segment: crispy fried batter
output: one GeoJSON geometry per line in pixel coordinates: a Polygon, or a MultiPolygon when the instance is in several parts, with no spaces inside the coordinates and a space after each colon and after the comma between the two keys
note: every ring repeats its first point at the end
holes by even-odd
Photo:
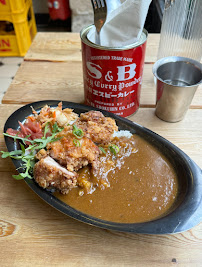
{"type": "Polygon", "coordinates": [[[57,137],[63,137],[59,140],[54,142],[47,145],[47,151],[50,156],[55,159],[58,163],[67,168],[67,170],[72,171],[76,171],[85,166],[89,164],[95,169],[97,165],[96,163],[98,159],[100,152],[99,148],[88,138],[86,137],[82,137],[81,139],[77,139],[73,134],[72,131],[69,131],[69,128],[65,128],[64,130],[57,135],[57,137]]]}
{"type": "Polygon", "coordinates": [[[85,182],[84,184],[77,180],[78,174],[75,172],[89,164],[94,175],[98,174],[100,165],[99,160],[99,156],[101,152],[97,145],[94,143],[107,145],[112,140],[114,131],[118,130],[114,119],[105,116],[99,111],[91,111],[81,114],[80,117],[75,124],[79,128],[83,130],[84,136],[75,135],[75,127],[66,123],[77,118],[77,114],[74,113],[69,109],[62,110],[62,104],[60,103],[56,109],[50,108],[49,106],[45,106],[41,111],[39,115],[35,113],[36,120],[42,124],[42,128],[48,121],[52,125],[55,121],[60,126],[64,126],[64,129],[56,135],[57,141],[52,142],[47,144],[46,149],[42,149],[34,156],[40,161],[35,164],[34,171],[34,177],[36,181],[41,187],[46,188],[54,187],[62,193],[65,194],[72,188],[76,186],[88,187],[90,183],[85,182]]]}
{"type": "Polygon", "coordinates": [[[44,149],[40,149],[42,150],[39,150],[37,154],[35,156],[36,159],[40,160],[48,156],[47,153],[48,152],[44,149]]]}
{"type": "Polygon", "coordinates": [[[87,137],[97,144],[99,144],[104,143],[102,144],[109,143],[112,139],[113,132],[118,130],[118,128],[114,119],[107,117],[104,116],[101,112],[97,111],[88,111],[90,112],[80,114],[80,118],[76,121],[76,125],[84,131],[86,137],[87,137]]]}
{"type": "Polygon", "coordinates": [[[49,188],[53,187],[59,190],[62,194],[67,194],[71,188],[75,187],[77,182],[77,178],[78,174],[75,172],[71,172],[66,169],[65,168],[60,166],[55,160],[48,156],[44,158],[43,158],[35,164],[34,169],[34,177],[37,183],[43,188],[49,188]]]}

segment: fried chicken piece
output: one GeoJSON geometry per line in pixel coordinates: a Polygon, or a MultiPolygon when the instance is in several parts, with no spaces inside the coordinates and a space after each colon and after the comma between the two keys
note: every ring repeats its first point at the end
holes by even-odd
{"type": "Polygon", "coordinates": [[[54,124],[56,121],[59,127],[62,127],[66,125],[70,122],[76,120],[78,117],[79,116],[75,113],[74,113],[72,109],[67,108],[62,110],[62,102],[60,102],[56,108],[49,107],[48,105],[45,105],[41,110],[39,114],[35,113],[37,112],[33,110],[33,112],[37,121],[42,125],[42,129],[46,124],[48,122],[54,124]]]}
{"type": "Polygon", "coordinates": [[[96,169],[98,157],[100,153],[100,149],[88,138],[84,136],[80,139],[78,139],[73,135],[72,130],[70,132],[69,128],[66,128],[58,134],[57,137],[62,137],[61,139],[54,142],[48,144],[47,147],[47,153],[53,158],[60,164],[65,167],[70,171],[76,171],[83,167],[88,165],[89,164],[91,165],[93,169],[96,169]]]}
{"type": "Polygon", "coordinates": [[[43,188],[51,188],[53,187],[60,191],[63,194],[67,194],[71,188],[75,187],[77,182],[77,178],[78,174],[75,172],[71,172],[66,169],[58,164],[55,160],[48,156],[44,158],[43,158],[35,164],[34,169],[34,178],[39,185],[43,188]]]}
{"type": "Polygon", "coordinates": [[[47,157],[48,155],[47,156],[47,151],[44,149],[40,149],[42,150],[39,150],[37,154],[35,156],[36,159],[40,160],[47,157]]]}
{"type": "Polygon", "coordinates": [[[116,124],[115,120],[109,117],[105,117],[101,112],[97,111],[88,111],[90,112],[80,114],[80,118],[76,121],[76,125],[84,131],[86,137],[87,137],[97,144],[101,144],[101,143],[105,144],[110,142],[112,140],[114,131],[118,131],[118,128],[116,124]]]}

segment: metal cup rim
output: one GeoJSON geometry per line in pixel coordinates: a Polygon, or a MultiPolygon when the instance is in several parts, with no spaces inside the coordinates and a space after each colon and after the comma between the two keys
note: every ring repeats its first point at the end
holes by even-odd
{"type": "MultiPolygon", "coordinates": [[[[158,76],[157,71],[159,67],[167,63],[176,62],[186,62],[191,64],[198,68],[202,73],[202,64],[199,62],[193,59],[185,57],[175,56],[170,56],[159,59],[155,62],[152,69],[153,75],[159,80],[164,83],[171,86],[174,86],[166,82],[158,76]]],[[[185,87],[192,87],[200,85],[202,82],[202,77],[201,80],[197,83],[193,85],[182,86],[185,87]]],[[[174,85],[177,87],[182,87],[179,85],[174,85]]]]}

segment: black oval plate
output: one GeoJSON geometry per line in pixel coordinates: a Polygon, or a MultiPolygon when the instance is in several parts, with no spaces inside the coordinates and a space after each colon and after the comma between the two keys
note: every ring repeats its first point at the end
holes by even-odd
{"type": "MultiPolygon", "coordinates": [[[[170,234],[185,231],[193,227],[202,221],[202,170],[182,151],[174,145],[162,137],[146,128],[143,127],[126,119],[105,111],[100,111],[106,116],[114,118],[120,130],[129,130],[130,132],[138,135],[154,146],[167,157],[175,169],[177,174],[180,187],[179,198],[175,207],[170,213],[159,219],[153,221],[142,223],[132,223],[128,224],[124,223],[118,223],[102,220],[83,213],[71,207],[55,197],[51,192],[41,188],[35,181],[27,178],[24,180],[32,190],[45,201],[53,207],[67,215],[80,221],[102,228],[125,232],[151,234],[170,234]]],[[[53,107],[56,107],[60,101],[43,101],[31,103],[22,107],[13,113],[8,119],[4,128],[4,133],[9,128],[18,129],[19,127],[18,121],[24,122],[26,117],[32,114],[31,105],[36,111],[40,111],[42,107],[46,104],[53,107]]],[[[78,114],[92,110],[99,110],[92,107],[69,102],[63,101],[63,108],[72,108],[78,114]]],[[[16,149],[17,145],[11,138],[5,137],[5,141],[9,152],[16,149]]],[[[21,161],[17,160],[12,160],[17,170],[21,165],[21,161]]]]}

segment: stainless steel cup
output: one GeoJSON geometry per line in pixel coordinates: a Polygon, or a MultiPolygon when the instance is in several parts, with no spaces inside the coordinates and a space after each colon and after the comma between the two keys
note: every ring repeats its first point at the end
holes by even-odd
{"type": "Polygon", "coordinates": [[[202,83],[202,64],[192,59],[183,57],[178,57],[174,56],[160,59],[154,64],[153,69],[153,73],[156,78],[156,115],[161,119],[168,122],[176,122],[182,120],[186,113],[190,105],[197,88],[200,83],[202,83]]]}

